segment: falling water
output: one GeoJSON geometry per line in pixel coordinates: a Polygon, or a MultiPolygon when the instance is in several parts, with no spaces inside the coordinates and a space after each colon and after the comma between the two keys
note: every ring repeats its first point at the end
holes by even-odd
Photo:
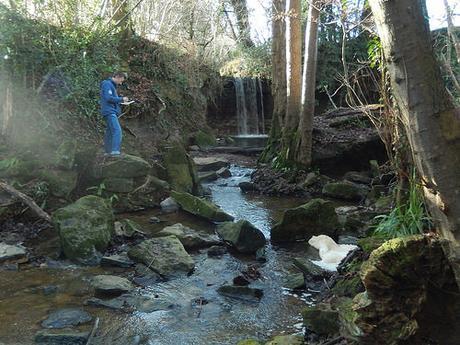
{"type": "Polygon", "coordinates": [[[248,134],[247,121],[247,113],[245,93],[243,79],[235,76],[234,81],[236,97],[237,118],[238,128],[238,134],[248,134]]]}
{"type": "Polygon", "coordinates": [[[264,132],[265,125],[262,89],[262,84],[260,79],[256,78],[245,78],[235,77],[234,81],[236,97],[236,104],[238,127],[238,135],[256,135],[264,132]],[[259,109],[257,97],[259,91],[261,104],[259,109]]]}
{"type": "Polygon", "coordinates": [[[260,118],[261,122],[261,128],[262,134],[265,134],[265,118],[264,105],[263,90],[262,86],[262,82],[260,78],[257,78],[259,88],[260,96],[260,104],[261,114],[260,118]]]}

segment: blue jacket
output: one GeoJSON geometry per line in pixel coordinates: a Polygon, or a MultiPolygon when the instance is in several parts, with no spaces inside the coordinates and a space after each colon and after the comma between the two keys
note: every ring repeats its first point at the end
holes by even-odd
{"type": "Polygon", "coordinates": [[[101,88],[100,97],[101,111],[101,115],[106,116],[111,114],[115,114],[118,116],[121,112],[120,104],[123,100],[123,98],[118,96],[116,89],[116,85],[111,79],[107,79],[101,82],[101,88]]]}

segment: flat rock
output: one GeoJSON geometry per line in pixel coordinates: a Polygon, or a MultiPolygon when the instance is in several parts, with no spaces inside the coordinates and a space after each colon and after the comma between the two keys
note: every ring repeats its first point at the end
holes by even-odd
{"type": "Polygon", "coordinates": [[[103,294],[114,295],[121,294],[129,291],[133,289],[134,287],[131,282],[127,279],[122,277],[110,275],[98,275],[93,278],[91,284],[95,289],[97,293],[103,294]]]}
{"type": "Polygon", "coordinates": [[[218,179],[218,175],[213,171],[209,172],[200,172],[198,173],[198,177],[200,182],[209,182],[214,181],[218,179]]]}
{"type": "Polygon", "coordinates": [[[35,344],[44,345],[85,345],[89,336],[89,332],[86,332],[67,330],[58,331],[54,330],[43,330],[36,333],[35,338],[35,344]]]}
{"type": "Polygon", "coordinates": [[[201,198],[196,197],[188,193],[183,193],[172,191],[171,195],[174,199],[180,206],[183,210],[192,214],[206,219],[211,221],[216,222],[232,221],[234,218],[222,210],[217,206],[209,201],[201,198]]]}
{"type": "Polygon", "coordinates": [[[263,296],[263,290],[255,288],[251,288],[247,286],[224,285],[217,289],[220,294],[231,298],[243,300],[253,302],[258,302],[263,296]]]}
{"type": "Polygon", "coordinates": [[[48,318],[43,321],[41,325],[45,328],[53,328],[57,329],[76,326],[80,324],[83,324],[91,321],[92,319],[91,315],[85,311],[81,309],[73,308],[66,308],[53,311],[48,316],[48,318]]]}
{"type": "Polygon", "coordinates": [[[232,176],[232,174],[229,168],[225,167],[223,167],[216,171],[217,176],[223,178],[228,178],[232,176]]]}
{"type": "Polygon", "coordinates": [[[210,247],[207,252],[207,255],[210,257],[220,257],[225,254],[227,253],[227,248],[224,246],[220,246],[216,245],[211,247],[210,247]]]}
{"type": "Polygon", "coordinates": [[[225,159],[214,157],[195,157],[193,160],[196,166],[198,171],[216,171],[224,167],[229,167],[230,165],[229,161],[225,159]]]}
{"type": "Polygon", "coordinates": [[[125,154],[108,160],[107,160],[102,163],[100,168],[101,170],[102,177],[107,178],[115,177],[118,178],[129,178],[140,177],[148,175],[152,167],[149,163],[140,157],[125,154]]]}
{"type": "Polygon", "coordinates": [[[128,268],[134,265],[134,261],[130,260],[126,253],[121,253],[123,254],[117,254],[109,256],[106,256],[102,257],[101,262],[101,266],[111,267],[115,267],[128,268]]]}
{"type": "Polygon", "coordinates": [[[21,246],[15,245],[9,245],[5,243],[1,242],[3,243],[0,243],[0,264],[1,262],[18,261],[23,262],[27,261],[27,252],[25,248],[21,246]]]}
{"type": "Polygon", "coordinates": [[[193,258],[187,253],[179,239],[175,236],[170,236],[160,237],[146,240],[131,248],[128,252],[128,256],[135,261],[143,264],[162,276],[168,277],[191,272],[195,266],[193,258]]]}
{"type": "Polygon", "coordinates": [[[175,305],[169,301],[159,298],[154,298],[150,296],[146,295],[129,294],[125,294],[109,300],[95,298],[91,298],[86,301],[86,304],[92,306],[108,308],[110,309],[129,312],[134,311],[149,313],[160,310],[168,310],[174,308],[175,305]]]}
{"type": "Polygon", "coordinates": [[[183,245],[185,249],[190,249],[203,248],[219,244],[221,243],[220,239],[216,235],[212,235],[200,232],[185,226],[179,223],[166,227],[157,234],[160,236],[168,236],[173,235],[177,237],[183,245]]]}
{"type": "Polygon", "coordinates": [[[327,271],[324,269],[313,263],[310,259],[296,257],[298,258],[294,258],[293,263],[296,267],[302,271],[305,275],[317,278],[322,278],[331,276],[331,272],[327,271]]]}

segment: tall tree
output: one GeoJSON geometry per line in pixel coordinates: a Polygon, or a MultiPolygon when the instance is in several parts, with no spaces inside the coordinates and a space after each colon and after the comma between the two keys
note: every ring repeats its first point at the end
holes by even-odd
{"type": "Polygon", "coordinates": [[[387,67],[390,75],[392,91],[399,108],[416,165],[422,180],[425,198],[431,214],[443,238],[447,239],[446,253],[452,265],[458,285],[460,286],[460,182],[459,174],[460,160],[460,111],[454,107],[445,87],[433,52],[429,27],[422,12],[422,0],[369,0],[381,40],[387,67]]]}
{"type": "Polygon", "coordinates": [[[250,28],[248,11],[247,7],[246,0],[231,0],[231,3],[234,10],[237,21],[237,25],[239,34],[238,35],[238,39],[241,44],[246,47],[253,47],[254,45],[250,35],[250,28]]]}
{"type": "MultiPolygon", "coordinates": [[[[453,17],[453,13],[452,10],[449,5],[448,0],[443,0],[446,12],[446,16],[448,33],[451,39],[455,49],[457,57],[457,60],[460,64],[460,40],[457,36],[456,31],[455,33],[455,28],[452,17],[453,17]]],[[[450,55],[448,58],[450,59],[450,55]]]]}
{"type": "Polygon", "coordinates": [[[308,12],[307,23],[305,33],[305,41],[304,62],[302,80],[302,92],[301,101],[302,111],[299,124],[298,137],[299,142],[296,151],[297,156],[296,160],[300,166],[310,166],[311,162],[312,148],[312,140],[313,120],[315,108],[316,75],[317,63],[318,30],[320,17],[320,11],[319,7],[321,4],[321,0],[313,0],[309,7],[308,12]]]}
{"type": "Polygon", "coordinates": [[[279,152],[282,127],[286,112],[286,35],[286,28],[285,15],[286,0],[273,0],[272,5],[272,45],[271,49],[272,65],[272,87],[273,105],[272,124],[268,143],[260,159],[261,161],[266,162],[271,161],[279,152]]]}
{"type": "Polygon", "coordinates": [[[286,82],[287,104],[282,139],[281,158],[287,163],[295,163],[295,151],[297,128],[299,124],[299,118],[301,111],[301,78],[302,74],[301,63],[302,52],[301,13],[301,5],[300,0],[286,0],[286,7],[287,16],[286,29],[286,82]]]}

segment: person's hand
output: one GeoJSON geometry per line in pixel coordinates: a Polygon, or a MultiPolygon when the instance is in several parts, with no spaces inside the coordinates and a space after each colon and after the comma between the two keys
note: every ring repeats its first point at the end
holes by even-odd
{"type": "Polygon", "coordinates": [[[127,97],[123,97],[123,101],[124,103],[129,102],[129,98],[127,97]]]}

